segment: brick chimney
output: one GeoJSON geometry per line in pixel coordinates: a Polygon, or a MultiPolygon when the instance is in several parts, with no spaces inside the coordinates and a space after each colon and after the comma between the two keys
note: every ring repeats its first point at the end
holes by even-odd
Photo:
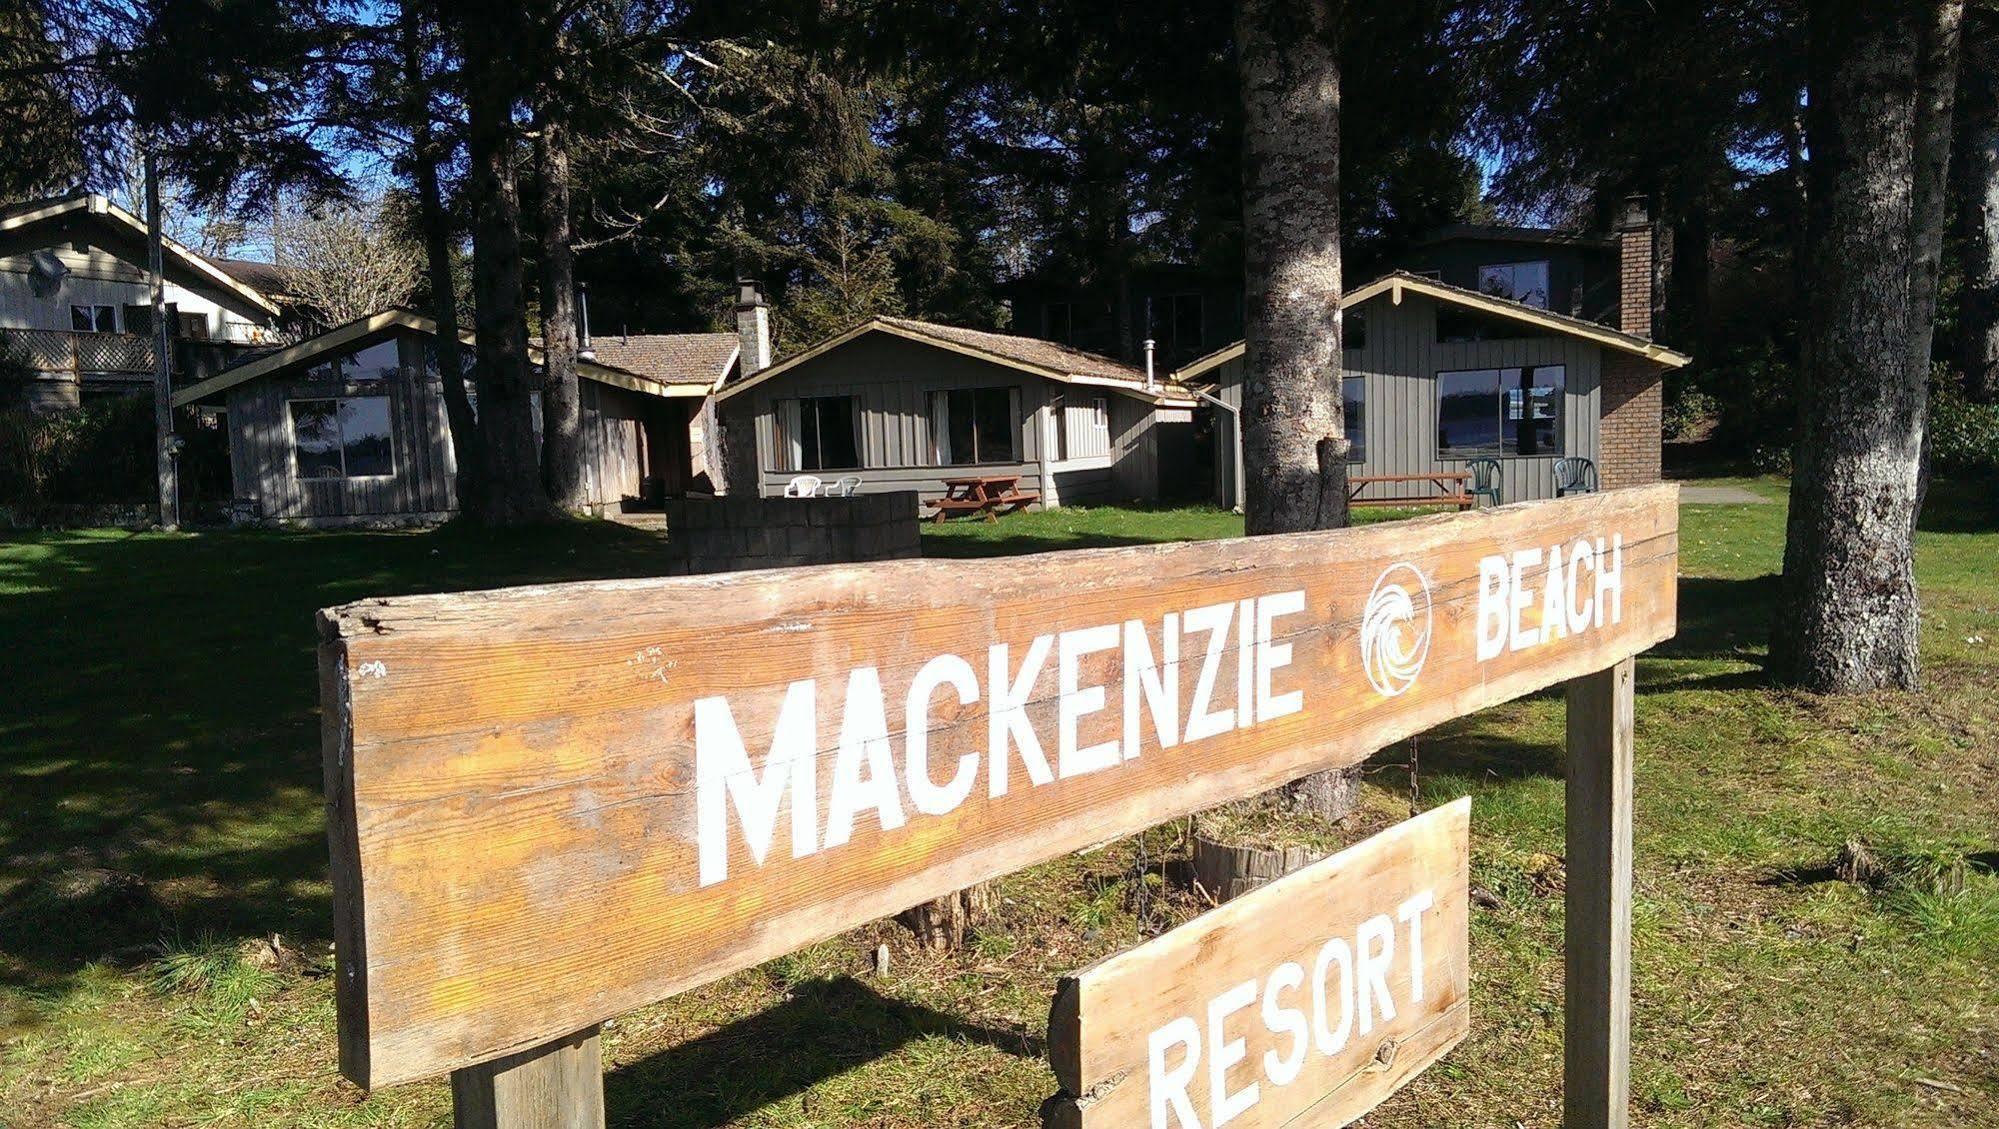
{"type": "Polygon", "coordinates": [[[771,364],[771,340],[768,305],[761,291],[760,285],[755,279],[742,279],[738,281],[739,294],[735,309],[737,329],[740,345],[739,367],[741,378],[748,378],[771,364]]]}
{"type": "MultiPolygon", "coordinates": [[[[1663,367],[1627,352],[1605,348],[1603,352],[1598,463],[1600,484],[1608,489],[1658,482],[1662,475],[1663,367]]],[[[1647,199],[1635,196],[1625,199],[1616,226],[1619,254],[1619,327],[1623,332],[1650,339],[1653,328],[1653,229],[1647,199]]]]}
{"type": "Polygon", "coordinates": [[[1626,333],[1649,338],[1652,334],[1654,261],[1652,220],[1647,198],[1635,195],[1626,198],[1621,207],[1616,226],[1619,255],[1619,327],[1626,333]]]}

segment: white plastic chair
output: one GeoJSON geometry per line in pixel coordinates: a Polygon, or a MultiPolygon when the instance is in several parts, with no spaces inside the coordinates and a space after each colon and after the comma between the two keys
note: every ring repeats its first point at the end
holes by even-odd
{"type": "Polygon", "coordinates": [[[852,497],[856,494],[863,481],[860,476],[848,475],[840,478],[831,486],[826,488],[826,495],[845,498],[852,497]]]}
{"type": "Polygon", "coordinates": [[[817,495],[822,485],[822,480],[816,476],[807,474],[800,474],[791,479],[784,489],[784,498],[808,498],[817,495]]]}

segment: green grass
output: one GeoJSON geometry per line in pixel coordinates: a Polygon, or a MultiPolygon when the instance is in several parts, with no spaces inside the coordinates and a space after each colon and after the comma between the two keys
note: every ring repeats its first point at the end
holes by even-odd
{"type": "MultiPolygon", "coordinates": [[[[135,535],[95,532],[0,537],[0,1122],[0,1126],[435,1126],[449,1123],[448,1093],[436,1083],[362,1094],[336,1078],[311,611],[365,595],[658,572],[652,535],[594,523],[506,536],[451,529],[429,533],[135,535]]],[[[1668,1126],[1999,1125],[1999,737],[1999,523],[1976,492],[1940,482],[1919,548],[1929,683],[1925,693],[1822,700],[1768,688],[1761,665],[1785,518],[1782,505],[1690,506],[1683,512],[1681,634],[1640,661],[1634,1084],[1637,1123],[1668,1126]],[[1837,867],[1848,840],[1864,841],[1882,862],[1871,881],[1843,881],[1837,867]]],[[[1054,978],[1186,917],[1199,907],[1159,869],[1184,851],[1176,825],[1004,879],[998,913],[961,953],[920,952],[883,922],[617,1020],[607,1032],[611,1118],[633,1126],[1030,1125],[1052,1082],[1040,1044],[1054,978]],[[891,946],[887,975],[872,973],[876,945],[891,946]]],[[[1474,1036],[1370,1119],[1370,1126],[1558,1124],[1562,852],[1561,704],[1545,694],[1457,721],[1417,743],[1423,803],[1474,797],[1474,882],[1493,897],[1473,920],[1474,1036]]],[[[1239,534],[1240,517],[1216,510],[1088,509],[925,529],[931,555],[967,556],[1239,534]]],[[[1392,808],[1406,787],[1406,749],[1391,749],[1373,766],[1371,803],[1392,808]]],[[[1781,483],[1736,481],[1781,500],[1781,483]]]]}

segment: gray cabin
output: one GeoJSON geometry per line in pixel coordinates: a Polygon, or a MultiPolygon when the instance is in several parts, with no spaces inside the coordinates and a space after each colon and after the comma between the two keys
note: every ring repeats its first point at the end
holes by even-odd
{"type": "Polygon", "coordinates": [[[1194,402],[1185,390],[1117,361],[1046,341],[898,318],[877,318],[727,386],[716,398],[725,439],[729,489],[779,497],[796,477],[807,474],[828,483],[858,477],[858,492],[913,491],[927,501],[944,495],[947,479],[970,476],[1018,476],[1018,490],[1037,493],[1043,507],[1156,499],[1159,495],[1161,432],[1176,429],[1191,434],[1194,402]]]}
{"type": "MultiPolygon", "coordinates": [[[[432,320],[407,309],[393,309],[355,321],[247,362],[176,393],[175,406],[197,405],[226,419],[236,521],[321,526],[442,521],[456,512],[455,464],[433,345],[438,329],[432,320]]],[[[641,372],[597,360],[578,362],[586,450],[585,480],[588,505],[595,512],[615,512],[631,501],[687,492],[693,475],[689,430],[707,395],[733,370],[736,340],[733,334],[689,334],[642,350],[621,344],[619,355],[652,359],[665,370],[641,372]]]]}
{"type": "MultiPolygon", "coordinates": [[[[1579,456],[1594,460],[1603,489],[1640,484],[1660,478],[1662,373],[1688,363],[1689,358],[1632,333],[1399,271],[1342,296],[1345,336],[1341,381],[1353,476],[1400,475],[1463,470],[1468,459],[1497,458],[1503,502],[1554,497],[1554,459],[1579,456]]],[[[1173,374],[1217,409],[1215,500],[1233,508],[1243,504],[1240,416],[1245,346],[1239,341],[1173,374]]],[[[1362,498],[1403,493],[1394,483],[1368,486],[1362,498]]]]}

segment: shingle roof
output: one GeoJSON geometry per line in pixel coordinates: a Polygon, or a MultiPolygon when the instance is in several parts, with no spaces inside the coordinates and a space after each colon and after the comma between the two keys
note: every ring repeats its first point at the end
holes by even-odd
{"type": "Polygon", "coordinates": [[[732,333],[692,333],[606,336],[593,338],[590,345],[599,363],[616,367],[658,382],[671,384],[704,383],[712,385],[721,380],[736,357],[740,344],[738,336],[732,333]]]}
{"type": "Polygon", "coordinates": [[[1068,375],[1129,382],[1143,386],[1145,376],[1141,370],[1111,358],[1043,340],[1016,335],[970,329],[912,319],[883,317],[880,321],[920,335],[939,339],[1068,375]]]}
{"type": "Polygon", "coordinates": [[[253,260],[237,259],[208,256],[209,262],[237,281],[261,291],[268,295],[281,295],[289,292],[283,272],[275,264],[253,260]]]}

